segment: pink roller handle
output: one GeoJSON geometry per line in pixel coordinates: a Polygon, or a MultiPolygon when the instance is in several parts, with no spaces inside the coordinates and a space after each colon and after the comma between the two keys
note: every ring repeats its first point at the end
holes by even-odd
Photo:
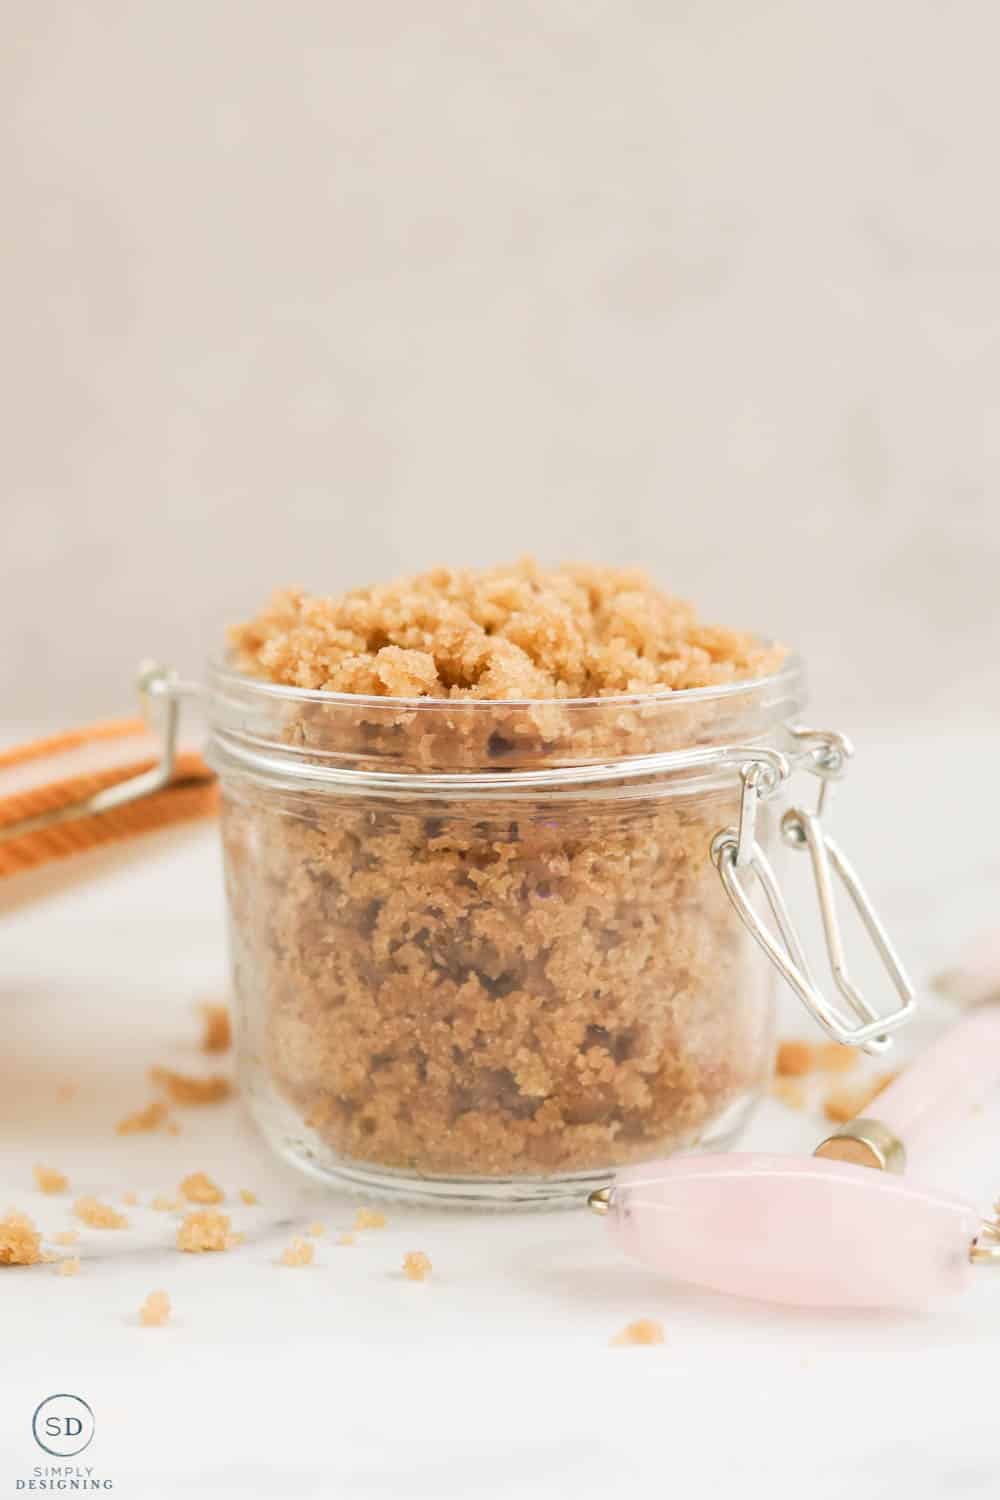
{"type": "Polygon", "coordinates": [[[910,1163],[922,1148],[930,1145],[942,1129],[946,1129],[970,1115],[990,1089],[1000,1083],[1000,1005],[989,1005],[973,1011],[906,1067],[902,1074],[879,1094],[865,1114],[878,1120],[903,1143],[910,1163]]]}
{"type": "Polygon", "coordinates": [[[964,1290],[971,1277],[970,1248],[980,1220],[971,1206],[919,1188],[904,1179],[845,1162],[750,1153],[676,1159],[622,1170],[611,1190],[606,1222],[612,1239],[623,1252],[651,1268],[718,1291],[775,1302],[826,1307],[912,1306],[964,1290]]]}

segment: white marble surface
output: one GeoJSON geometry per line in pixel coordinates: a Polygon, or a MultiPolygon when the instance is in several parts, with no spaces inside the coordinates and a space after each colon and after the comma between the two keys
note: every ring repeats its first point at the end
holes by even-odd
{"type": "MultiPolygon", "coordinates": [[[[157,858],[7,916],[0,995],[6,1063],[0,1110],[0,1200],[31,1212],[48,1232],[71,1224],[68,1202],[33,1190],[31,1163],[49,1161],[69,1172],[74,1190],[120,1199],[131,1188],[144,1200],[204,1168],[235,1197],[241,1185],[259,1192],[259,1207],[230,1207],[246,1243],[226,1256],[183,1257],[172,1248],[173,1221],[142,1206],[125,1232],[81,1231],[81,1274],[65,1280],[48,1268],[0,1273],[0,1484],[6,1494],[44,1458],[29,1435],[33,1407],[56,1390],[81,1394],[97,1414],[96,1438],[79,1460],[123,1496],[158,1496],[587,1497],[612,1493],[840,1497],[995,1496],[1000,1462],[996,1399],[1000,1280],[984,1270],[965,1299],[924,1314],[811,1314],[726,1299],[662,1280],[617,1259],[586,1212],[500,1216],[389,1209],[389,1226],[347,1249],[320,1238],[314,1267],[294,1271],[275,1265],[283,1245],[318,1217],[333,1231],[349,1226],[355,1206],[276,1166],[234,1105],[184,1113],[182,1135],[115,1136],[113,1122],[149,1097],[143,1074],[153,1061],[197,1069],[195,1001],[226,987],[218,853],[208,828],[157,858]],[[608,1338],[635,1316],[660,1317],[668,1335],[664,1348],[612,1350],[608,1338]],[[176,1313],[165,1329],[140,1328],[135,1313],[147,1292],[167,1289],[176,1313]],[[409,1284],[398,1273],[403,1253],[424,1248],[436,1267],[429,1284],[409,1284]],[[72,1100],[58,1097],[67,1078],[79,1085],[72,1100]]],[[[862,744],[837,825],[886,909],[920,980],[947,964],[997,912],[1000,860],[984,826],[983,770],[998,744],[986,735],[862,744]]],[[[924,1168],[929,1178],[985,1207],[1000,1188],[999,1104],[992,1104],[924,1168]]],[[[767,1102],[745,1144],[805,1151],[819,1138],[820,1121],[767,1102]]],[[[928,1040],[943,1021],[942,1005],[930,1001],[912,1042],[928,1040]]]]}

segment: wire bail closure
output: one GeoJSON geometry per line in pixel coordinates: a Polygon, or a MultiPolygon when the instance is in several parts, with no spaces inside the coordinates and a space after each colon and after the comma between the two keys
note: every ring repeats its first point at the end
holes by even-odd
{"type": "Polygon", "coordinates": [[[834,783],[844,776],[854,750],[844,735],[793,726],[790,731],[800,752],[794,762],[818,777],[821,783],[815,812],[793,805],[782,815],[781,830],[785,843],[809,854],[833,981],[845,1005],[829,1002],[815,981],[773,869],[755,836],[759,804],[774,795],[792,772],[793,760],[770,753],[747,761],[741,769],[742,788],[739,825],[721,830],[712,841],[711,854],[727,894],[745,927],[820,1026],[833,1040],[879,1054],[891,1045],[890,1033],[907,1023],[916,1008],[915,991],[896,950],[852,866],[822,824],[823,815],[829,813],[834,783]],[[900,1001],[894,1009],[881,1016],[849,976],[837,906],[834,876],[840,881],[881,959],[900,1001]],[[753,874],[765,897],[777,930],[771,930],[751,904],[745,873],[753,874]]]}

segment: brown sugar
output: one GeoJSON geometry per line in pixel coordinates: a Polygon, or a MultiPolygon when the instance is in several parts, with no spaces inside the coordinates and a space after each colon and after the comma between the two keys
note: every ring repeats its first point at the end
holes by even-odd
{"type": "Polygon", "coordinates": [[[796,1040],[785,1040],[780,1043],[777,1050],[775,1065],[776,1074],[783,1077],[804,1076],[811,1072],[815,1062],[815,1049],[808,1042],[796,1040]]]}
{"type": "Polygon", "coordinates": [[[413,1281],[423,1281],[429,1278],[432,1270],[432,1264],[428,1256],[423,1251],[411,1251],[404,1256],[403,1265],[403,1272],[406,1278],[413,1281]]]}
{"type": "MultiPolygon", "coordinates": [[[[223,817],[229,903],[245,972],[255,975],[247,1041],[254,1065],[310,1132],[311,1153],[423,1175],[548,1176],[638,1161],[710,1138],[714,1122],[737,1116],[770,1076],[770,978],[728,903],[709,853],[714,834],[738,814],[736,775],[678,788],[648,784],[552,794],[490,790],[480,795],[324,795],[253,785],[225,797],[223,817]]],[[[701,624],[690,607],[665,594],[639,572],[581,566],[545,571],[529,562],[485,572],[434,572],[325,601],[293,590],[231,636],[236,666],[270,682],[368,698],[289,702],[279,736],[302,756],[368,770],[504,772],[601,762],[734,738],[733,709],[675,699],[678,690],[740,684],[773,673],[784,654],[748,635],[701,624]],[[652,704],[616,696],[656,693],[652,704]]],[[[763,807],[758,838],[769,837],[770,811],[763,807]]]]}
{"type": "Polygon", "coordinates": [[[176,1104],[184,1106],[199,1106],[219,1102],[229,1097],[232,1091],[231,1082],[223,1075],[213,1075],[206,1077],[193,1077],[167,1068],[155,1066],[150,1071],[151,1082],[165,1090],[176,1104]]]}
{"type": "Polygon", "coordinates": [[[777,1076],[772,1081],[770,1088],[770,1095],[789,1107],[798,1110],[805,1109],[807,1100],[805,1090],[799,1078],[777,1076]]]}
{"type": "Polygon", "coordinates": [[[210,1053],[225,1053],[231,1045],[231,1025],[228,1007],[217,1003],[206,1003],[200,1007],[203,1027],[201,1046],[203,1051],[210,1053]]]}
{"type": "Polygon", "coordinates": [[[283,1252],[281,1258],[281,1264],[288,1267],[297,1267],[309,1265],[314,1262],[315,1248],[308,1240],[301,1238],[295,1238],[283,1252]]]}
{"type": "Polygon", "coordinates": [[[224,1192],[203,1172],[196,1172],[186,1177],[180,1184],[179,1193],[190,1202],[202,1204],[215,1204],[224,1200],[224,1192]]]}
{"type": "Polygon", "coordinates": [[[31,1265],[39,1263],[42,1259],[41,1236],[28,1216],[17,1211],[10,1211],[0,1219],[0,1265],[31,1265]]]}
{"type": "Polygon", "coordinates": [[[612,1346],[638,1346],[663,1344],[665,1340],[663,1326],[658,1320],[643,1318],[627,1324],[611,1341],[612,1346]]]}
{"type": "Polygon", "coordinates": [[[860,1061],[860,1055],[856,1048],[835,1042],[823,1043],[815,1048],[816,1065],[819,1070],[829,1073],[840,1073],[850,1071],[857,1067],[860,1061]]]}
{"type": "Polygon", "coordinates": [[[178,1227],[176,1241],[178,1250],[195,1253],[222,1251],[230,1249],[238,1240],[231,1232],[230,1218],[226,1215],[212,1210],[202,1210],[189,1213],[178,1227]]]}
{"type": "Polygon", "coordinates": [[[354,1222],[354,1229],[359,1231],[384,1228],[387,1222],[384,1214],[380,1211],[361,1206],[357,1211],[354,1222]]]}
{"type": "Polygon", "coordinates": [[[512,566],[485,570],[440,569],[351,592],[337,599],[313,597],[298,588],[279,591],[256,620],[230,630],[230,641],[241,671],[287,685],[345,693],[404,698],[563,699],[697,688],[768,675],[781,661],[783,652],[748,635],[700,622],[692,606],[664,593],[640,570],[578,565],[545,570],[529,558],[512,566]]]}
{"type": "Polygon", "coordinates": [[[239,1195],[243,1203],[247,1205],[256,1205],[259,1201],[256,1193],[248,1189],[244,1188],[240,1190],[239,1195]]]}
{"type": "Polygon", "coordinates": [[[79,1273],[81,1263],[79,1257],[66,1257],[60,1261],[57,1270],[57,1274],[63,1276],[74,1276],[79,1273]]]}
{"type": "Polygon", "coordinates": [[[163,1326],[169,1319],[171,1312],[171,1306],[168,1294],[162,1290],[157,1290],[148,1294],[139,1311],[140,1322],[145,1326],[163,1326]]]}
{"type": "Polygon", "coordinates": [[[834,1088],[826,1095],[823,1106],[826,1118],[835,1123],[845,1123],[861,1115],[873,1101],[898,1075],[894,1072],[888,1072],[855,1087],[844,1085],[834,1088]]]}
{"type": "Polygon", "coordinates": [[[121,1229],[127,1227],[129,1222],[126,1216],[119,1213],[111,1205],[100,1202],[96,1197],[87,1195],[78,1199],[73,1206],[75,1214],[91,1227],[106,1229],[121,1229]]]}
{"type": "Polygon", "coordinates": [[[116,1133],[123,1135],[154,1131],[167,1120],[168,1107],[163,1100],[154,1100],[149,1105],[122,1118],[116,1125],[116,1133]]]}
{"type": "Polygon", "coordinates": [[[68,1179],[65,1174],[57,1169],[38,1164],[33,1167],[33,1175],[37,1186],[44,1194],[57,1194],[66,1191],[69,1185],[68,1179]]]}

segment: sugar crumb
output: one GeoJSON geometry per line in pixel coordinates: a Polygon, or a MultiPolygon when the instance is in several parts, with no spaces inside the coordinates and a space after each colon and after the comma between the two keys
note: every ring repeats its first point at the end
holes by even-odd
{"type": "Polygon", "coordinates": [[[309,1225],[306,1232],[311,1236],[318,1237],[325,1234],[325,1226],[319,1222],[315,1222],[309,1225]]]}
{"type": "Polygon", "coordinates": [[[352,1232],[342,1232],[337,1237],[336,1244],[342,1246],[351,1246],[357,1243],[356,1235],[352,1232]]]}
{"type": "Polygon", "coordinates": [[[68,1257],[61,1259],[57,1269],[57,1274],[61,1276],[74,1276],[79,1273],[81,1263],[79,1257],[68,1257]]]}
{"type": "Polygon", "coordinates": [[[0,1219],[0,1265],[32,1265],[41,1261],[41,1237],[29,1216],[17,1211],[12,1211],[0,1219]]]}
{"type": "Polygon", "coordinates": [[[248,1189],[244,1188],[239,1190],[239,1195],[243,1203],[247,1205],[254,1205],[258,1204],[259,1200],[256,1193],[248,1189]]]}
{"type": "Polygon", "coordinates": [[[810,1043],[798,1040],[786,1040],[779,1043],[775,1063],[775,1072],[779,1077],[806,1076],[812,1069],[814,1064],[814,1049],[810,1043]]]}
{"type": "Polygon", "coordinates": [[[227,1215],[211,1210],[203,1210],[189,1213],[177,1229],[176,1245],[179,1250],[191,1253],[222,1251],[229,1249],[237,1241],[231,1233],[230,1219],[227,1215]]]}
{"type": "Polygon", "coordinates": [[[134,1206],[138,1204],[138,1194],[133,1190],[126,1190],[122,1196],[123,1203],[129,1206],[134,1206]]]}
{"type": "Polygon", "coordinates": [[[183,1207],[183,1201],[181,1197],[162,1194],[158,1194],[153,1197],[150,1205],[152,1209],[162,1212],[169,1212],[178,1210],[183,1207]]]}
{"type": "Polygon", "coordinates": [[[804,1087],[798,1079],[778,1076],[771,1081],[770,1094],[788,1107],[798,1110],[805,1109],[807,1100],[804,1087]]]}
{"type": "Polygon", "coordinates": [[[54,1263],[60,1260],[61,1258],[58,1252],[47,1249],[42,1249],[40,1253],[40,1259],[42,1263],[54,1263]]]}
{"type": "Polygon", "coordinates": [[[54,1244],[66,1246],[76,1243],[79,1238],[79,1231],[74,1229],[61,1231],[52,1236],[54,1244]]]}
{"type": "Polygon", "coordinates": [[[411,1251],[404,1256],[403,1265],[403,1271],[406,1278],[412,1281],[423,1281],[429,1278],[432,1268],[432,1264],[428,1256],[423,1251],[411,1251]]]}
{"type": "Polygon", "coordinates": [[[203,1028],[201,1045],[204,1052],[211,1053],[221,1053],[227,1051],[231,1044],[231,1025],[228,1007],[224,1004],[207,1003],[200,1006],[203,1028]]]}
{"type": "Polygon", "coordinates": [[[139,1110],[133,1112],[119,1120],[115,1128],[117,1134],[124,1135],[155,1131],[167,1119],[168,1107],[163,1100],[154,1100],[150,1104],[139,1110]]]}
{"type": "Polygon", "coordinates": [[[354,1222],[354,1229],[359,1231],[370,1229],[380,1229],[386,1226],[386,1217],[381,1211],[362,1207],[357,1212],[354,1222]]]}
{"type": "Polygon", "coordinates": [[[840,1073],[854,1069],[860,1061],[860,1056],[856,1048],[836,1042],[820,1044],[816,1049],[816,1063],[819,1070],[829,1073],[840,1073]]]}
{"type": "Polygon", "coordinates": [[[894,1072],[888,1072],[879,1075],[867,1083],[856,1086],[842,1085],[830,1090],[824,1100],[824,1113],[831,1122],[841,1124],[846,1123],[862,1114],[873,1101],[898,1075],[894,1072]]]}
{"type": "Polygon", "coordinates": [[[78,1199],[73,1207],[73,1212],[91,1227],[106,1229],[121,1229],[129,1226],[127,1217],[117,1212],[111,1205],[100,1202],[96,1197],[88,1195],[78,1199]]]}
{"type": "Polygon", "coordinates": [[[308,1240],[301,1238],[295,1238],[283,1252],[281,1258],[281,1264],[290,1267],[297,1267],[312,1264],[314,1259],[315,1248],[308,1240]]]}
{"type": "Polygon", "coordinates": [[[663,1344],[665,1339],[663,1326],[658,1320],[644,1318],[628,1323],[611,1341],[612,1346],[634,1346],[663,1344]]]}
{"type": "Polygon", "coordinates": [[[149,1076],[153,1084],[161,1088],[179,1105],[198,1106],[219,1102],[229,1097],[232,1087],[228,1078],[219,1074],[202,1077],[195,1077],[159,1066],[150,1068],[149,1076]]]}
{"type": "Polygon", "coordinates": [[[171,1306],[168,1294],[160,1289],[148,1294],[139,1311],[140,1322],[145,1326],[163,1326],[168,1320],[171,1313],[171,1306]]]}
{"type": "Polygon", "coordinates": [[[37,1186],[44,1194],[56,1194],[64,1192],[69,1186],[67,1175],[55,1168],[36,1163],[33,1168],[33,1175],[37,1186]]]}
{"type": "Polygon", "coordinates": [[[203,1172],[198,1171],[185,1177],[180,1184],[179,1191],[188,1201],[201,1204],[215,1204],[224,1200],[223,1190],[203,1172]]]}

